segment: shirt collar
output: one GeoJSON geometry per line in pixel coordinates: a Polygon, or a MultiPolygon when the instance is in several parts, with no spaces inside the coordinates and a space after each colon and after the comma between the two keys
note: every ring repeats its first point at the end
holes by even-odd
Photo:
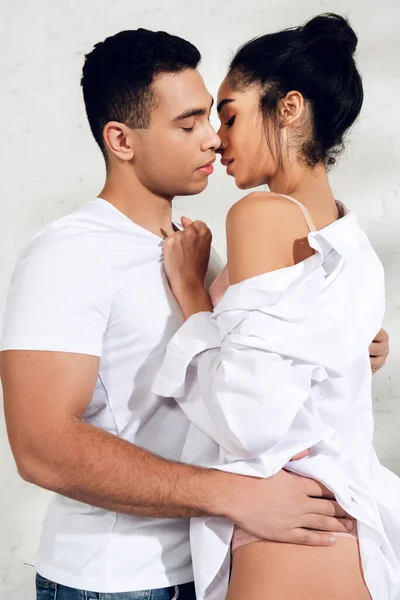
{"type": "Polygon", "coordinates": [[[360,228],[356,216],[352,211],[348,211],[344,216],[320,230],[309,233],[308,238],[310,246],[323,255],[323,260],[332,249],[339,253],[344,259],[349,259],[360,246],[361,238],[364,234],[360,228]]]}

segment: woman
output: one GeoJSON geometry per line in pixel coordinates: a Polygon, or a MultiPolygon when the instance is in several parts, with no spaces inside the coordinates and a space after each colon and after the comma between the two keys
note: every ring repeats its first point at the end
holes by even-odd
{"type": "Polygon", "coordinates": [[[228,548],[232,539],[233,561],[227,600],[290,599],[393,600],[400,598],[400,480],[378,464],[372,445],[371,372],[367,347],[381,326],[384,308],[384,287],[382,266],[352,213],[335,200],[326,174],[343,146],[344,136],[359,115],[363,98],[362,82],[353,58],[358,38],[345,19],[331,13],[314,18],[304,26],[261,37],[247,43],[236,54],[218,93],[222,163],[241,190],[267,184],[271,191],[251,193],[232,207],[227,218],[228,266],[210,290],[213,307],[203,285],[210,240],[205,225],[183,220],[184,230],[166,241],[164,248],[165,265],[172,288],[187,321],[170,344],[165,364],[154,386],[156,392],[175,396],[194,424],[182,459],[260,477],[270,477],[288,463],[291,457],[309,448],[310,456],[290,464],[290,471],[319,480],[334,492],[339,503],[358,523],[351,533],[338,534],[336,545],[325,549],[263,541],[220,519],[193,520],[191,540],[198,598],[224,599],[229,562],[228,548]]]}

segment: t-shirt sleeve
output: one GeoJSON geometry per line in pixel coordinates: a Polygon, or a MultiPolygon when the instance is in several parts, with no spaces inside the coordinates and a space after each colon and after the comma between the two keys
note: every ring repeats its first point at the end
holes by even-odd
{"type": "Polygon", "coordinates": [[[44,234],[30,243],[18,259],[8,296],[2,331],[1,350],[34,350],[68,352],[101,356],[104,336],[107,327],[112,300],[111,270],[107,260],[94,241],[84,234],[66,235],[56,231],[44,234]]]}

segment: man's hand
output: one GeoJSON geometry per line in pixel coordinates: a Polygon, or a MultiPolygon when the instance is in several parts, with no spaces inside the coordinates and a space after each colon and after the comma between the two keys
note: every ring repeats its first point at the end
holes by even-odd
{"type": "Polygon", "coordinates": [[[336,542],[334,532],[351,532],[354,527],[354,523],[334,499],[333,494],[321,484],[311,479],[305,478],[282,470],[276,475],[267,479],[248,478],[238,486],[233,484],[231,499],[234,505],[227,516],[244,530],[263,539],[273,541],[315,546],[328,546],[336,542]]]}
{"type": "Polygon", "coordinates": [[[387,333],[384,329],[381,329],[374,340],[369,349],[371,364],[372,372],[374,373],[384,366],[389,353],[389,337],[387,333]]]}

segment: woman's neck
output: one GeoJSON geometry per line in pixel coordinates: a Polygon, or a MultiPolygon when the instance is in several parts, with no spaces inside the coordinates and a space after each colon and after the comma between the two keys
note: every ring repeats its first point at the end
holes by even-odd
{"type": "Polygon", "coordinates": [[[292,196],[301,202],[309,211],[319,229],[320,228],[338,217],[338,211],[332,189],[330,185],[326,169],[323,164],[319,164],[312,168],[307,168],[302,165],[296,164],[285,170],[278,170],[268,183],[269,189],[273,192],[292,196]]]}
{"type": "Polygon", "coordinates": [[[278,170],[268,182],[269,189],[273,192],[289,195],[300,195],[306,204],[308,198],[310,202],[313,197],[318,198],[320,202],[323,200],[334,201],[334,197],[332,189],[330,185],[326,169],[323,164],[319,164],[312,168],[306,168],[297,164],[285,170],[278,170]]]}

